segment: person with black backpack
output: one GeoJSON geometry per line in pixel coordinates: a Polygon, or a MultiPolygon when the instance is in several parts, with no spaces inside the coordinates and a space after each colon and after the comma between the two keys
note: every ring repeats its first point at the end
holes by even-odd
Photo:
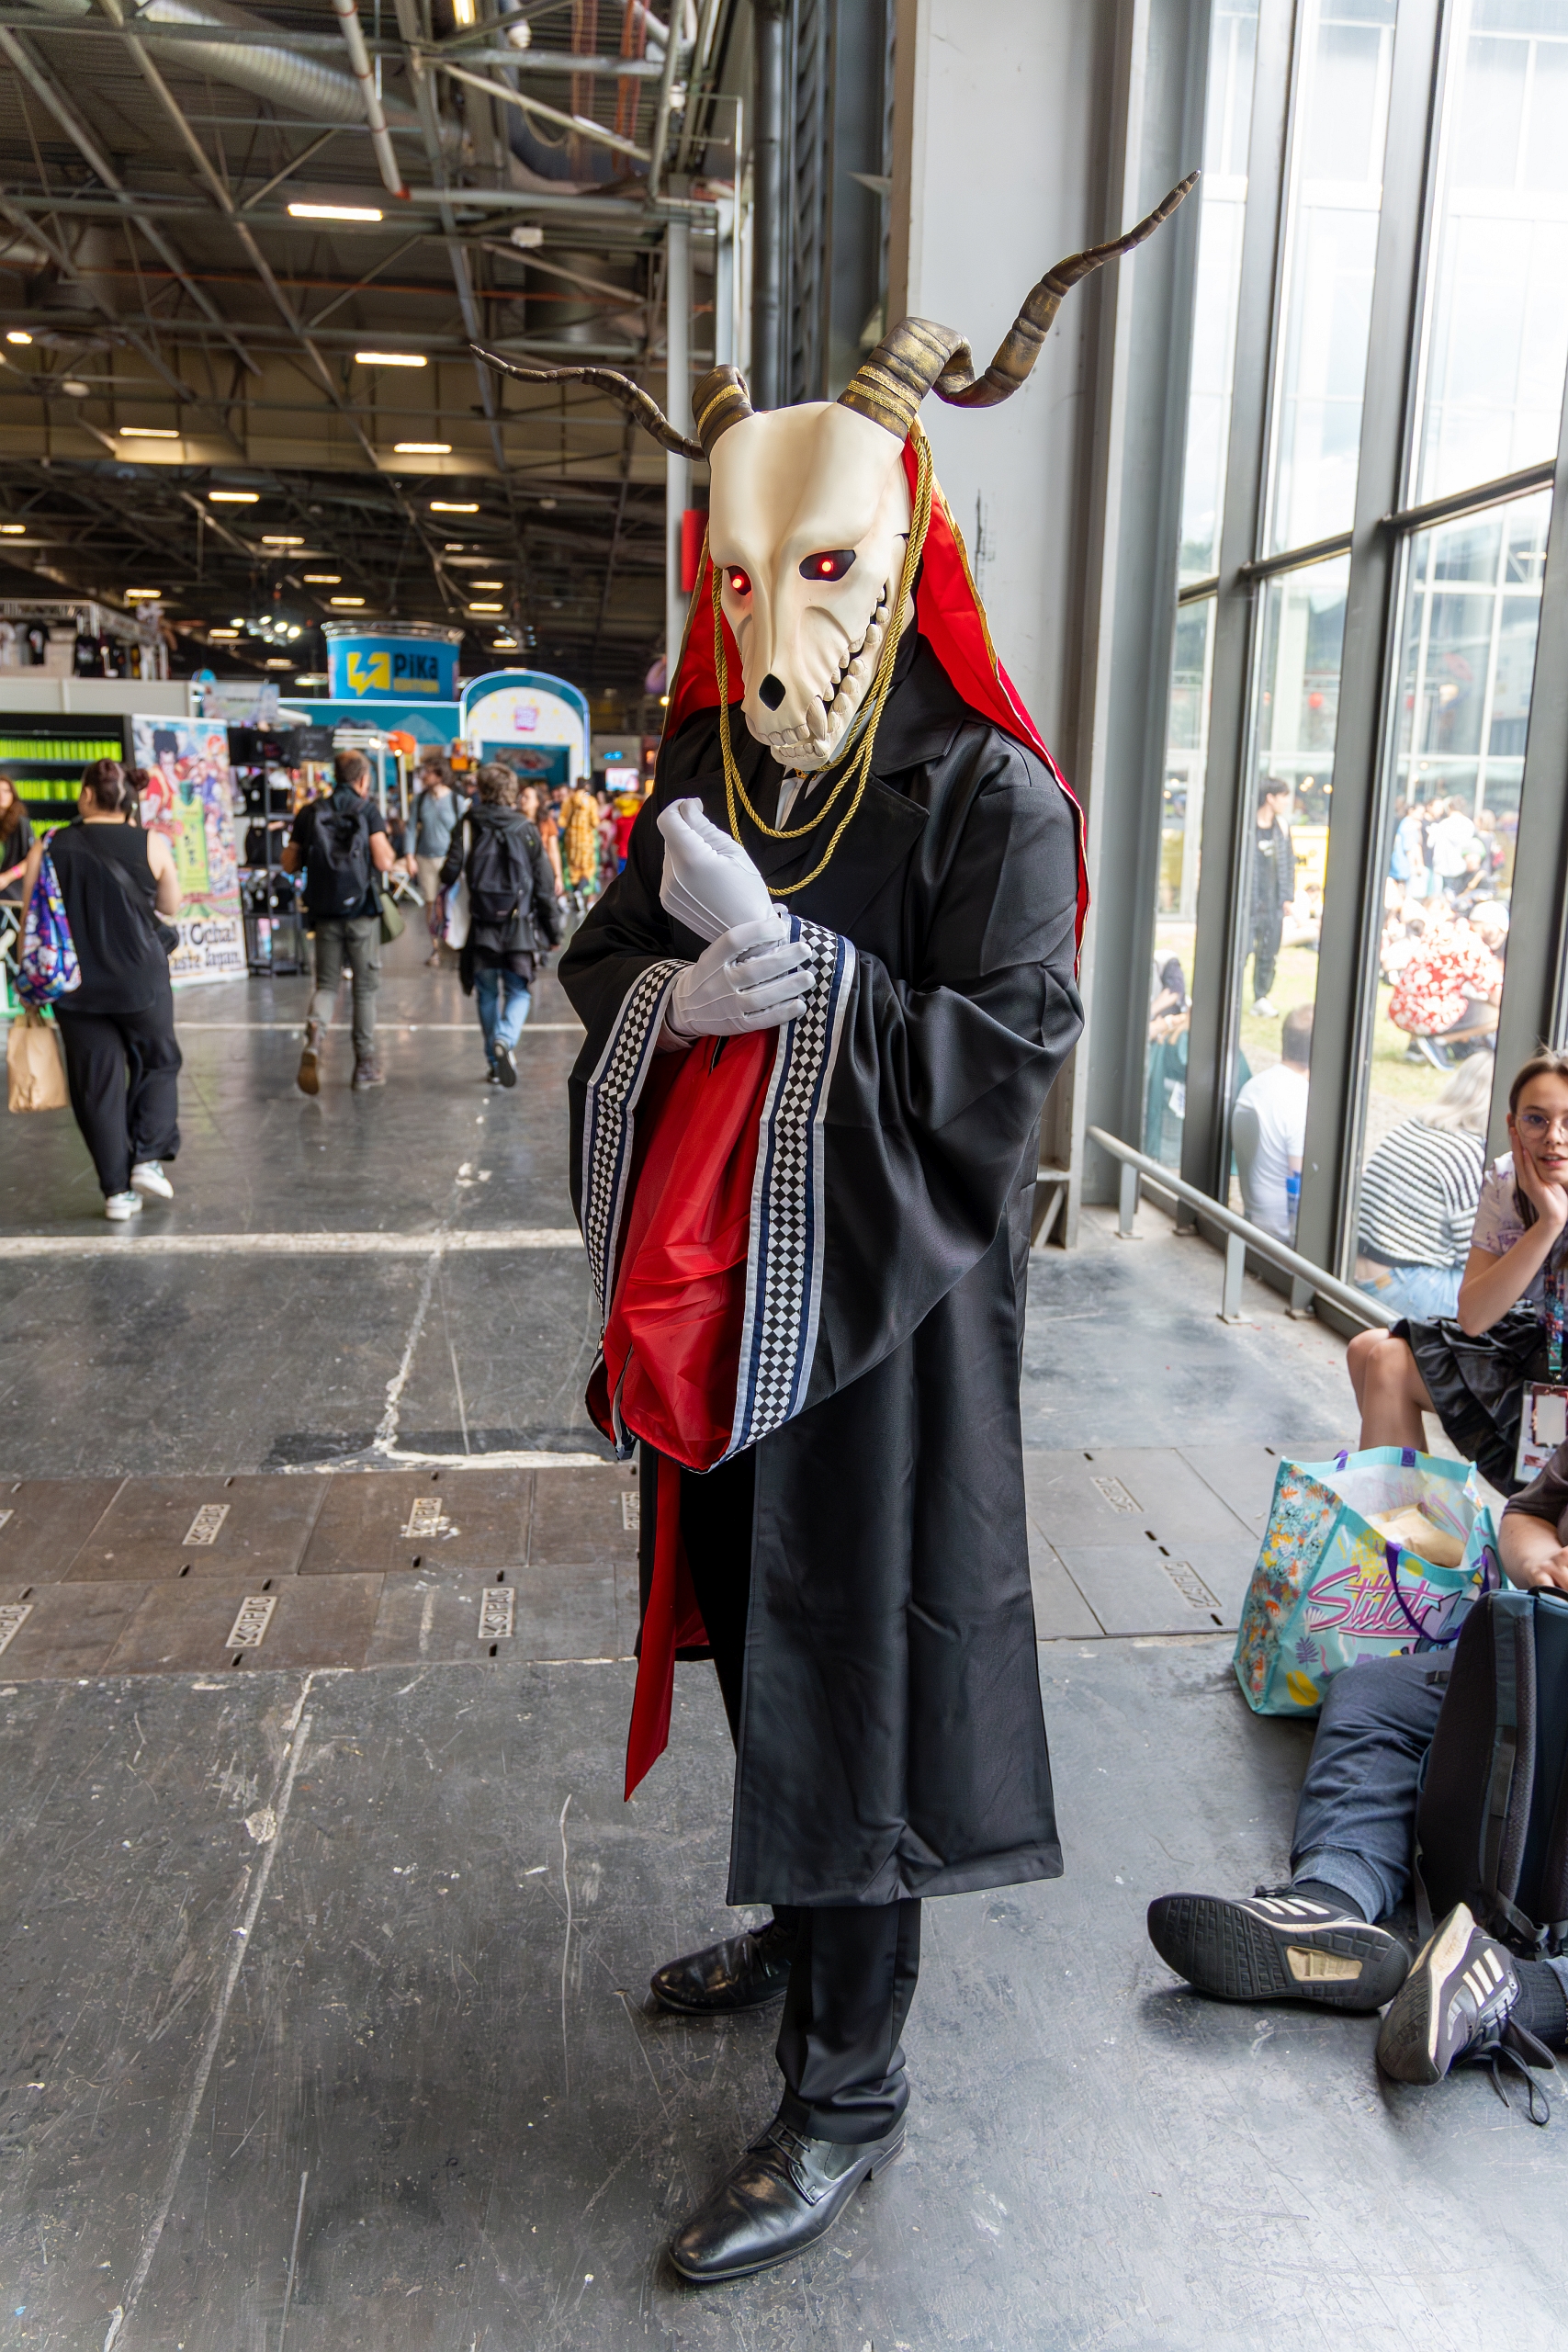
{"type": "Polygon", "coordinates": [[[315,986],[310,1003],[297,1084],[308,1096],[319,1093],[321,1053],[345,966],[353,977],[354,1090],[360,1091],[385,1083],[375,1052],[376,995],[380,983],[381,877],[396,863],[384,818],[369,797],[370,769],[363,753],[349,751],[334,759],[334,787],[329,797],[307,804],[299,813],[282,859],[287,871],[304,871],[307,924],[315,936],[315,986]]]}
{"type": "Polygon", "coordinates": [[[520,781],[511,767],[493,762],[479,769],[478,795],[455,832],[441,872],[441,886],[450,894],[447,939],[459,948],[459,974],[464,992],[475,997],[488,1064],[487,1083],[511,1088],[516,1084],[514,1049],[531,1008],[531,990],[543,952],[560,943],[564,923],[553,871],[536,827],[520,812],[520,781]]]}
{"type": "Polygon", "coordinates": [[[1506,1507],[1498,1540],[1508,1585],[1474,1604],[1453,1647],[1417,1645],[1409,1654],[1358,1660],[1329,1683],[1295,1817],[1290,1881],[1240,1899],[1180,1893],[1158,1897],[1148,1908],[1148,1935],[1164,1962],[1200,1992],[1234,2002],[1292,1999],[1357,2013],[1386,2007],[1377,2042],[1378,2065],[1396,2081],[1431,2085],[1461,2062],[1489,2062],[1501,2096],[1505,2069],[1528,2081],[1530,2120],[1548,2120],[1547,2101],[1526,2069],[1550,2069],[1568,2045],[1568,1444],[1506,1507]],[[1414,1898],[1421,1949],[1415,1954],[1394,1921],[1414,1898]]]}

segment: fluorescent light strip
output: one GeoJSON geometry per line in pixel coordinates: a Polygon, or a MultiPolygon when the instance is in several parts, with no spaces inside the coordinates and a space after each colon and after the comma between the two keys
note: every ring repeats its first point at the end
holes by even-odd
{"type": "Polygon", "coordinates": [[[451,454],[452,445],[446,442],[426,442],[408,441],[394,444],[394,454],[446,455],[451,454]]]}
{"type": "Polygon", "coordinates": [[[291,202],[288,209],[292,218],[351,221],[379,222],[384,216],[379,209],[300,202],[291,202]]]}
{"type": "Polygon", "coordinates": [[[356,364],[369,366],[384,366],[423,368],[428,364],[425,355],[372,350],[355,351],[355,359],[356,364]]]}
{"type": "Polygon", "coordinates": [[[224,490],[212,490],[208,494],[210,503],[258,503],[259,493],[246,491],[224,490]]]}

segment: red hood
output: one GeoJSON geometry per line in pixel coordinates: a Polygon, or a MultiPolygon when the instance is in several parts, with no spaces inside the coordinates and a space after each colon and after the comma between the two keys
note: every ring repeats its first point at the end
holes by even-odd
{"type": "MultiPolygon", "coordinates": [[[[1076,935],[1080,951],[1089,901],[1083,812],[995,653],[985,616],[960,538],[941,490],[933,485],[932,507],[916,595],[917,626],[965,704],[1043,760],[1073,808],[1077,842],[1077,904],[1076,935]]],[[[705,550],[670,698],[664,732],[671,737],[694,711],[717,707],[718,696],[711,629],[712,565],[705,550]]],[[[728,621],[723,619],[729,678],[738,686],[742,666],[728,621]]],[[[917,475],[916,450],[907,440],[902,458],[913,498],[917,475]]],[[[732,705],[741,701],[740,691],[733,692],[732,705]]]]}

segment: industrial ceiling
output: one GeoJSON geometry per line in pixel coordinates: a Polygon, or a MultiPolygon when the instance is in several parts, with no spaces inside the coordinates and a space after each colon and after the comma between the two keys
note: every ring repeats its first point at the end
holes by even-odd
{"type": "Polygon", "coordinates": [[[175,669],[311,671],[325,619],[462,624],[467,671],[525,658],[606,696],[636,697],[664,639],[665,460],[616,408],[584,385],[525,386],[475,362],[469,343],[542,361],[615,363],[665,402],[665,246],[670,221],[691,224],[694,367],[736,353],[737,158],[750,10],[729,0],[354,0],[238,7],[224,0],[0,0],[0,597],[91,595],[113,606],[156,589],[179,642],[175,669]]]}

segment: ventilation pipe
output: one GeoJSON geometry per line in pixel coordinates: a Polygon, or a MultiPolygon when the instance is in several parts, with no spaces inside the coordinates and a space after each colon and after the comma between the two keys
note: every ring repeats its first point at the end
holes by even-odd
{"type": "Polygon", "coordinates": [[[784,0],[754,0],[755,119],[753,153],[751,393],[757,409],[773,409],[787,400],[782,362],[785,234],[784,171],[786,29],[784,0]]]}

